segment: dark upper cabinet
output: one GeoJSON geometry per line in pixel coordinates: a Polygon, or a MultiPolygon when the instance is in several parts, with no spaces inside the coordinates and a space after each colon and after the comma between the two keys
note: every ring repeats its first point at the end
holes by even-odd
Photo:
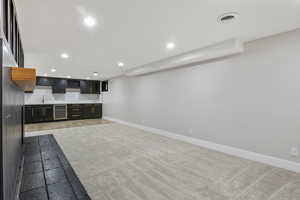
{"type": "Polygon", "coordinates": [[[93,87],[92,91],[93,89],[92,93],[95,94],[100,94],[101,90],[100,92],[101,88],[100,90],[100,81],[91,81],[92,83],[92,89],[93,87]]]}
{"type": "Polygon", "coordinates": [[[90,94],[92,93],[92,89],[91,86],[90,81],[82,80],[80,82],[80,93],[83,94],[90,94]]]}
{"type": "Polygon", "coordinates": [[[37,77],[36,84],[36,85],[41,86],[52,86],[53,81],[52,80],[51,78],[43,77],[37,77]]]}
{"type": "Polygon", "coordinates": [[[101,85],[100,81],[90,80],[67,79],[57,78],[47,77],[37,76],[36,86],[51,86],[52,88],[52,93],[62,93],[60,94],[66,93],[66,88],[80,88],[80,93],[83,94],[100,94],[101,90],[101,85]]]}
{"type": "Polygon", "coordinates": [[[80,81],[78,80],[72,79],[70,79],[67,81],[68,85],[67,87],[70,88],[80,88],[80,81]]]}
{"type": "Polygon", "coordinates": [[[104,92],[108,92],[108,80],[104,81],[102,81],[101,84],[101,91],[104,92]]]}
{"type": "Polygon", "coordinates": [[[81,80],[80,83],[80,92],[83,94],[100,94],[100,81],[93,81],[81,80]]]}
{"type": "Polygon", "coordinates": [[[52,93],[66,93],[67,84],[67,80],[63,79],[54,79],[52,87],[52,93]]]}

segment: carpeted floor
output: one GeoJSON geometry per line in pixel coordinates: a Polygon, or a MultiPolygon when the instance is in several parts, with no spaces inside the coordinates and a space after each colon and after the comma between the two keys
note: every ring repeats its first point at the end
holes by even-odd
{"type": "Polygon", "coordinates": [[[112,123],[110,124],[46,131],[41,133],[54,134],[56,139],[90,196],[94,200],[213,200],[300,200],[300,174],[239,158],[202,148],[186,143],[146,132],[119,124],[112,123]]]}

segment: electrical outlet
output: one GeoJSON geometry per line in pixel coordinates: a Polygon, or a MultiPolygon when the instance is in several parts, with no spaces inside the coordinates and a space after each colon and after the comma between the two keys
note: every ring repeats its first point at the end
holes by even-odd
{"type": "Polygon", "coordinates": [[[189,134],[192,134],[193,133],[193,129],[191,127],[189,130],[189,134]]]}
{"type": "Polygon", "coordinates": [[[296,147],[292,147],[290,152],[291,156],[298,157],[299,155],[299,149],[296,147]]]}

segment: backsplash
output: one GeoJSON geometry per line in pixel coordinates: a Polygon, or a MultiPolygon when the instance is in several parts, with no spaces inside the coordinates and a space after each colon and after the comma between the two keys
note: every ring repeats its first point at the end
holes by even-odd
{"type": "Polygon", "coordinates": [[[40,104],[43,102],[43,98],[44,96],[45,104],[58,102],[59,103],[81,103],[79,102],[86,103],[100,103],[101,101],[101,95],[99,94],[80,94],[80,90],[78,89],[67,89],[65,94],[53,94],[52,91],[51,87],[44,87],[38,86],[40,87],[35,88],[33,93],[25,93],[25,104],[40,104]]]}

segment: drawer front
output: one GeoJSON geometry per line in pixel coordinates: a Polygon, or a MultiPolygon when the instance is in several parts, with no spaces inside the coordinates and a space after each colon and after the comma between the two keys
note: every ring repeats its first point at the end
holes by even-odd
{"type": "Polygon", "coordinates": [[[80,114],[81,112],[81,108],[69,108],[68,111],[68,113],[75,114],[80,114]]]}
{"type": "Polygon", "coordinates": [[[72,114],[77,115],[81,115],[82,111],[82,106],[79,104],[69,104],[68,107],[68,115],[69,113],[71,117],[72,114]]]}
{"type": "Polygon", "coordinates": [[[68,108],[81,108],[81,104],[68,104],[68,108]]]}
{"type": "Polygon", "coordinates": [[[76,120],[77,119],[81,119],[82,118],[80,114],[68,114],[68,119],[76,120]]]}

